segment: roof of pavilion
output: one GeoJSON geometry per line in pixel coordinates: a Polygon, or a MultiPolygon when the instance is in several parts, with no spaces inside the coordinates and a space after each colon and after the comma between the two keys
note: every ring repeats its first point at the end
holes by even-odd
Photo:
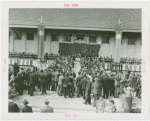
{"type": "Polygon", "coordinates": [[[137,30],[141,31],[141,21],[142,16],[141,13],[142,13],[141,9],[31,9],[19,9],[11,8],[9,11],[9,23],[10,27],[11,25],[18,26],[16,25],[25,26],[36,26],[40,24],[40,22],[39,20],[41,17],[42,16],[44,20],[42,24],[51,28],[55,27],[56,28],[62,28],[60,29],[68,28],[73,29],[80,28],[96,30],[107,29],[114,29],[117,21],[120,19],[122,23],[121,26],[122,29],[127,30],[137,30]]]}

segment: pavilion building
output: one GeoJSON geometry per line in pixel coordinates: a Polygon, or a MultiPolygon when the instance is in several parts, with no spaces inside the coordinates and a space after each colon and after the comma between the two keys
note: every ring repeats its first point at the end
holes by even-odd
{"type": "Polygon", "coordinates": [[[95,44],[99,44],[100,46],[98,57],[113,57],[115,62],[119,62],[121,57],[134,58],[140,58],[140,54],[142,46],[141,25],[141,9],[27,9],[13,8],[9,10],[9,52],[18,52],[33,53],[38,54],[38,50],[42,51],[39,46],[40,43],[39,34],[43,34],[43,53],[49,53],[58,54],[59,48],[59,43],[78,43],[95,44]],[[39,32],[39,25],[43,26],[43,30],[39,32]]]}

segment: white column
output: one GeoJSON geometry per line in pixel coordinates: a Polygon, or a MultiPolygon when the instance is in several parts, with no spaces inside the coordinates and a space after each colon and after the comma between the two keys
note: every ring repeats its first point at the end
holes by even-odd
{"type": "Polygon", "coordinates": [[[141,37],[137,37],[135,44],[136,52],[137,56],[136,54],[136,58],[140,58],[141,53],[140,55],[141,51],[141,37]]]}
{"type": "Polygon", "coordinates": [[[100,45],[99,54],[98,52],[98,57],[100,57],[101,50],[102,46],[101,47],[102,43],[102,39],[101,35],[98,35],[96,38],[96,43],[100,45]]]}
{"type": "Polygon", "coordinates": [[[102,38],[99,34],[96,38],[96,43],[98,44],[102,44],[102,38]]]}
{"type": "Polygon", "coordinates": [[[116,36],[115,47],[114,58],[114,62],[120,62],[121,50],[121,44],[122,36],[122,32],[120,31],[116,31],[116,36]]]}
{"type": "Polygon", "coordinates": [[[110,54],[110,58],[112,56],[113,59],[114,55],[114,50],[115,42],[115,38],[113,36],[109,38],[109,42],[110,54]]]}
{"type": "Polygon", "coordinates": [[[23,52],[26,52],[26,32],[22,32],[22,39],[23,43],[24,47],[23,45],[24,49],[23,47],[23,52]]]}
{"type": "Polygon", "coordinates": [[[13,52],[14,52],[14,33],[12,32],[10,36],[10,51],[13,52]]]}
{"type": "Polygon", "coordinates": [[[128,38],[126,37],[124,37],[122,41],[122,56],[120,57],[127,57],[127,54],[128,50],[127,52],[128,48],[128,38]]]}

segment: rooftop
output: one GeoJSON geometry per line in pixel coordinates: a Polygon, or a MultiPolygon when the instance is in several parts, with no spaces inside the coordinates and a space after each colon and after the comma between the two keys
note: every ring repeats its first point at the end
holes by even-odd
{"type": "Polygon", "coordinates": [[[34,9],[30,8],[26,9],[11,8],[9,11],[9,26],[10,26],[36,26],[42,23],[38,20],[42,17],[44,20],[42,24],[50,28],[58,28],[62,29],[67,28],[75,29],[79,28],[96,30],[107,29],[114,29],[116,24],[120,18],[122,24],[120,25],[122,29],[127,30],[137,30],[141,31],[141,21],[142,16],[141,13],[142,13],[141,9],[34,9]]]}

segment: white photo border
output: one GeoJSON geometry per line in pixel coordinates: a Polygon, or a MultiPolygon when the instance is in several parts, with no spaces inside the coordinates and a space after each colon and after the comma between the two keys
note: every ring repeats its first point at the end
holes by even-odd
{"type": "MultiPolygon", "coordinates": [[[[149,74],[150,70],[149,66],[149,59],[150,55],[149,50],[150,40],[149,36],[150,32],[149,28],[150,24],[150,2],[146,2],[138,1],[139,2],[131,1],[133,2],[126,1],[128,2],[120,1],[121,2],[115,1],[81,1],[83,2],[77,1],[53,1],[55,2],[49,1],[29,1],[31,2],[23,1],[17,1],[19,2],[13,1],[1,2],[1,62],[1,94],[0,100],[1,104],[1,119],[4,120],[33,120],[37,119],[42,120],[70,120],[74,120],[78,119],[83,120],[87,119],[90,120],[145,120],[149,119],[149,81],[150,79],[149,74]],[[65,9],[64,4],[78,4],[78,8],[141,8],[142,10],[142,63],[142,113],[133,113],[129,114],[125,113],[117,113],[111,114],[107,113],[101,114],[78,114],[79,116],[78,118],[70,117],[65,117],[65,113],[44,114],[39,113],[27,114],[19,113],[21,114],[16,114],[8,113],[8,65],[9,67],[8,62],[9,47],[8,43],[9,39],[8,33],[9,23],[9,8],[57,8],[61,8],[65,9]],[[143,65],[143,58],[145,62],[145,63],[144,67],[143,65]],[[3,62],[6,60],[6,63],[3,62]]],[[[72,9],[72,6],[68,8],[72,9]]]]}

